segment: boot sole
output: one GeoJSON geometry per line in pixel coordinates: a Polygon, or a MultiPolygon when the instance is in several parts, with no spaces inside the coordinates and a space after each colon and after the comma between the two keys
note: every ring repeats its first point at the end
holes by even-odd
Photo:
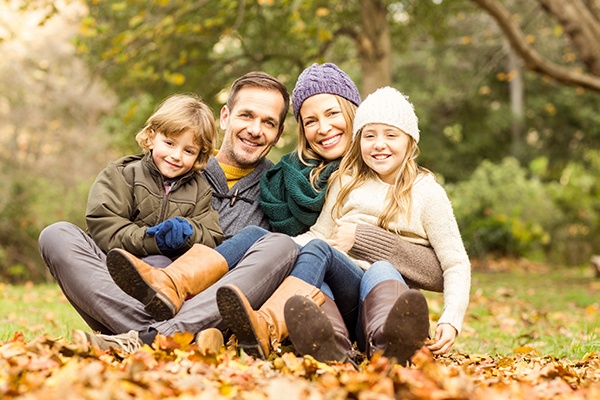
{"type": "Polygon", "coordinates": [[[427,302],[423,294],[416,290],[409,290],[396,301],[387,318],[383,328],[383,332],[387,341],[387,345],[383,355],[389,358],[395,358],[397,362],[402,365],[406,365],[410,360],[414,353],[422,347],[429,334],[429,318],[427,302]]]}
{"type": "Polygon", "coordinates": [[[256,358],[266,359],[268,355],[266,355],[258,339],[258,336],[251,322],[250,317],[242,299],[237,291],[224,285],[217,290],[217,300],[218,308],[225,325],[233,331],[238,341],[238,346],[248,354],[256,358]]]}
{"type": "Polygon", "coordinates": [[[123,291],[143,304],[145,309],[152,317],[158,321],[166,320],[171,318],[176,314],[175,306],[161,293],[157,291],[143,278],[135,267],[124,254],[117,250],[110,250],[107,255],[107,268],[113,280],[123,291]]]}
{"type": "Polygon", "coordinates": [[[335,339],[335,333],[330,321],[321,308],[309,299],[303,296],[293,296],[286,302],[284,310],[285,320],[289,336],[296,350],[301,354],[309,354],[317,360],[322,362],[335,361],[344,361],[348,359],[347,355],[344,351],[339,349],[335,339]]]}

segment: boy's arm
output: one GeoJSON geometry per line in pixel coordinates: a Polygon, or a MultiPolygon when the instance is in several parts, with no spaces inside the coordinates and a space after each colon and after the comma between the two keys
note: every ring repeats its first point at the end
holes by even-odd
{"type": "Polygon", "coordinates": [[[152,254],[161,254],[154,238],[145,234],[147,226],[140,226],[133,222],[137,209],[134,204],[133,197],[133,187],[128,184],[115,165],[111,164],[100,173],[90,189],[86,211],[86,219],[88,231],[96,244],[105,252],[113,248],[122,248],[140,257],[152,254]]]}

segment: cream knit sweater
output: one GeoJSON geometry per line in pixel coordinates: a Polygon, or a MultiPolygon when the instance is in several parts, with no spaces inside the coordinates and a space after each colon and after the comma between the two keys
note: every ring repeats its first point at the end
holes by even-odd
{"type": "MultiPolygon", "coordinates": [[[[444,189],[437,183],[432,175],[422,174],[415,183],[412,190],[412,205],[410,221],[400,216],[391,230],[399,233],[401,238],[414,243],[432,247],[440,262],[443,272],[444,309],[438,323],[449,323],[460,332],[469,300],[471,273],[470,261],[464,247],[450,201],[444,189]]],[[[377,179],[368,181],[351,192],[342,206],[340,221],[377,226],[377,221],[384,208],[389,185],[377,179]]],[[[302,246],[315,238],[326,240],[332,235],[337,223],[332,215],[332,209],[340,191],[339,181],[335,180],[331,183],[328,195],[319,218],[309,231],[293,239],[302,246]]],[[[371,265],[363,260],[353,260],[365,270],[371,265]]],[[[344,177],[344,184],[348,182],[349,177],[344,177]]]]}

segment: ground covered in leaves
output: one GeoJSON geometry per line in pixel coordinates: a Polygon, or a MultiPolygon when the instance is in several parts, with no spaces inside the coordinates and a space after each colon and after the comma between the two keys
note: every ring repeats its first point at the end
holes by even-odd
{"type": "MultiPolygon", "coordinates": [[[[425,348],[416,354],[411,367],[402,367],[380,356],[363,362],[356,368],[349,364],[322,364],[309,357],[300,357],[288,352],[265,361],[238,354],[231,347],[217,356],[205,355],[192,343],[192,334],[183,334],[170,338],[160,336],[152,347],[146,346],[132,355],[81,347],[59,336],[66,335],[70,329],[88,329],[71,318],[77,315],[57,288],[41,290],[31,285],[20,288],[0,286],[0,393],[0,399],[211,399],[365,399],[545,399],[600,399],[600,338],[598,333],[600,310],[600,281],[589,274],[569,270],[557,270],[535,263],[511,262],[489,262],[484,266],[474,265],[475,271],[471,301],[464,329],[450,354],[434,358],[425,348]]],[[[432,321],[436,321],[443,307],[442,296],[427,294],[432,321]]]]}
{"type": "Polygon", "coordinates": [[[159,336],[152,347],[146,346],[132,355],[125,355],[112,350],[106,352],[95,349],[81,348],[64,340],[42,335],[28,342],[18,333],[10,340],[0,344],[0,398],[63,399],[169,399],[206,399],[229,398],[252,399],[341,399],[345,398],[368,399],[390,398],[417,399],[600,399],[600,358],[598,354],[590,354],[577,362],[524,353],[502,358],[456,354],[435,358],[425,348],[416,354],[411,367],[403,367],[378,356],[360,365],[358,371],[351,364],[323,364],[309,357],[297,357],[292,353],[286,353],[269,361],[257,360],[228,350],[218,355],[202,355],[192,342],[192,334],[184,334],[169,338],[159,336]]]}

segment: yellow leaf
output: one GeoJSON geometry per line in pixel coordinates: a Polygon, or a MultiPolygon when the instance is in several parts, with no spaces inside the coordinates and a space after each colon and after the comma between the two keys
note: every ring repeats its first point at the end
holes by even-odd
{"type": "Polygon", "coordinates": [[[564,30],[562,25],[556,25],[554,28],[553,32],[555,36],[559,37],[560,36],[564,33],[564,30]]]}
{"type": "Polygon", "coordinates": [[[185,76],[183,74],[177,73],[172,73],[174,74],[170,74],[166,75],[165,80],[172,84],[177,85],[179,86],[184,84],[186,80],[185,76]]]}
{"type": "Polygon", "coordinates": [[[126,9],[127,7],[126,3],[124,2],[120,2],[118,3],[113,3],[111,7],[112,11],[122,11],[126,9]]]}
{"type": "Polygon", "coordinates": [[[513,352],[517,354],[526,354],[533,353],[537,354],[537,351],[533,348],[529,346],[521,346],[514,349],[513,352]]]}
{"type": "Polygon", "coordinates": [[[135,27],[139,25],[143,22],[144,16],[143,14],[139,14],[134,16],[129,20],[129,27],[131,28],[135,27]]]}
{"type": "Polygon", "coordinates": [[[330,12],[331,11],[327,8],[323,7],[319,7],[316,11],[316,16],[319,17],[323,17],[327,16],[330,12]]]}

